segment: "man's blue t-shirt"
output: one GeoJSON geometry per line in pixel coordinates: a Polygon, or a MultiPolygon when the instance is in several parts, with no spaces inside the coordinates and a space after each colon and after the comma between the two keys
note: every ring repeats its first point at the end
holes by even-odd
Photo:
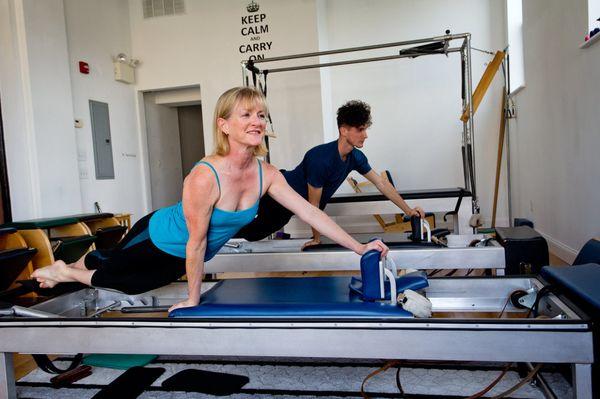
{"type": "Polygon", "coordinates": [[[335,192],[344,181],[351,171],[355,170],[363,175],[369,172],[371,168],[365,155],[359,150],[355,148],[348,154],[344,162],[341,158],[338,149],[338,140],[332,142],[320,145],[312,148],[306,153],[302,161],[294,170],[288,171],[284,171],[284,175],[289,185],[298,193],[307,200],[308,196],[308,184],[314,187],[323,189],[319,207],[323,209],[335,192]]]}

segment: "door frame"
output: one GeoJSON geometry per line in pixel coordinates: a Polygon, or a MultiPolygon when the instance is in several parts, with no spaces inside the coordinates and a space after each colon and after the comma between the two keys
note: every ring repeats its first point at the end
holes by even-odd
{"type": "Polygon", "coordinates": [[[2,215],[0,215],[0,224],[10,222],[12,222],[12,216],[9,183],[7,170],[6,153],[4,137],[2,114],[2,104],[0,99],[0,198],[2,215]]]}

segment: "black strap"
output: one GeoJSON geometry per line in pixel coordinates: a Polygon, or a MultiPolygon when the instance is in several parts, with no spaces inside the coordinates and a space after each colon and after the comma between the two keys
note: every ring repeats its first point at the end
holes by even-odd
{"type": "Polygon", "coordinates": [[[32,356],[39,368],[48,373],[53,374],[61,374],[65,372],[70,371],[76,368],[81,362],[84,354],[77,354],[73,359],[70,365],[65,369],[61,369],[54,365],[47,355],[39,354],[33,354],[32,356]]]}
{"type": "Polygon", "coordinates": [[[461,205],[464,194],[464,190],[460,190],[458,198],[456,203],[455,208],[453,211],[446,212],[443,217],[443,221],[447,221],[447,216],[451,215],[453,216],[457,216],[461,205]]]}
{"type": "Polygon", "coordinates": [[[251,71],[252,74],[253,84],[254,87],[257,87],[257,76],[258,70],[255,66],[253,60],[249,60],[247,63],[246,68],[251,71]]]}
{"type": "Polygon", "coordinates": [[[266,99],[267,95],[267,78],[269,71],[270,70],[265,70],[263,71],[264,83],[264,87],[263,94],[265,97],[266,99]]]}
{"type": "Polygon", "coordinates": [[[464,100],[465,100],[466,95],[465,92],[465,75],[466,63],[464,57],[461,56],[461,99],[464,100]]]}

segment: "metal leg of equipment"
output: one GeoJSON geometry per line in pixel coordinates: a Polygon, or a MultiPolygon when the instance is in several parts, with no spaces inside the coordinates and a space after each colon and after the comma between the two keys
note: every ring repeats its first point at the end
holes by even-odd
{"type": "Polygon", "coordinates": [[[16,398],[16,393],[14,373],[13,362],[13,353],[0,353],[0,398],[4,398],[11,399],[16,398]]]}
{"type": "Polygon", "coordinates": [[[574,397],[578,399],[582,399],[583,398],[588,399],[592,399],[592,368],[591,364],[575,364],[573,367],[573,379],[574,397]]]}

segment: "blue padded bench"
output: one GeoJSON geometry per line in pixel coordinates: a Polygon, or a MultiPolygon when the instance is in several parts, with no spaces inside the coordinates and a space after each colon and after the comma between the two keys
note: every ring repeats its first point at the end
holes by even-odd
{"type": "MultiPolygon", "coordinates": [[[[218,318],[303,318],[307,319],[324,318],[367,319],[388,319],[411,318],[412,314],[395,305],[381,302],[363,302],[360,296],[349,289],[350,277],[316,277],[314,278],[269,278],[224,280],[202,295],[200,306],[177,309],[170,313],[169,317],[218,318]]],[[[423,278],[420,285],[415,285],[414,279],[410,279],[410,286],[414,288],[427,286],[426,278],[423,278]]],[[[400,284],[398,291],[405,289],[400,284]]]]}

